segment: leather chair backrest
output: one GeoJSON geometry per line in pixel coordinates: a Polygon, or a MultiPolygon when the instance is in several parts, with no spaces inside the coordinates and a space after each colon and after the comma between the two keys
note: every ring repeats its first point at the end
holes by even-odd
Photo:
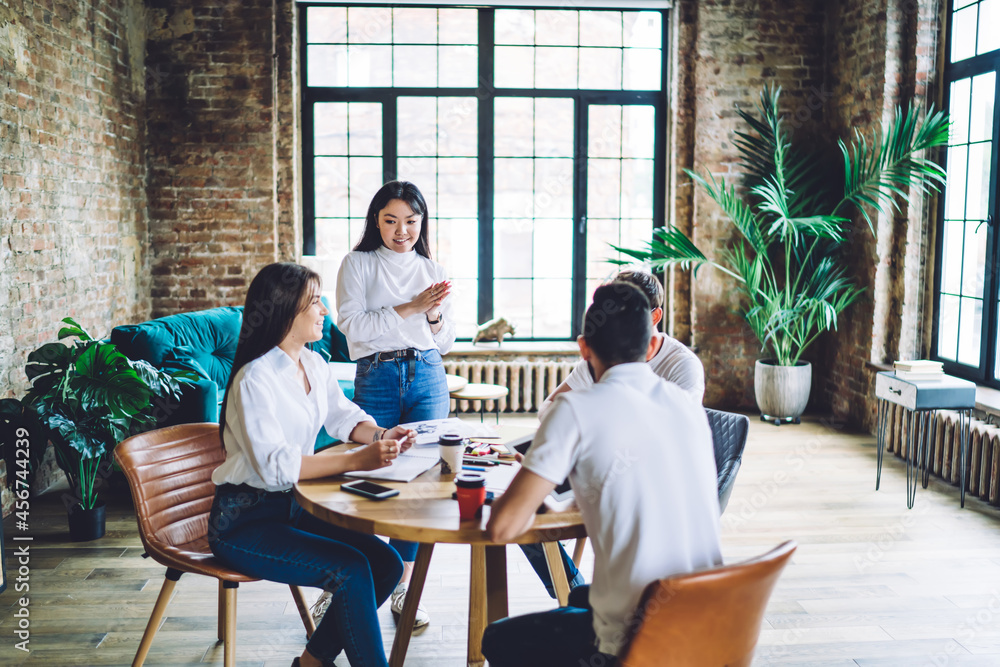
{"type": "Polygon", "coordinates": [[[796,548],[795,541],[787,541],[761,557],[721,568],[667,578],[654,582],[647,587],[639,607],[642,612],[635,620],[638,631],[621,654],[621,667],[741,667],[750,665],[767,603],[780,574],[796,548]]]}
{"type": "Polygon", "coordinates": [[[207,533],[208,519],[216,488],[211,479],[212,472],[225,460],[225,452],[220,440],[217,424],[202,423],[173,426],[132,436],[118,445],[115,450],[115,458],[129,481],[138,518],[140,534],[145,548],[158,551],[204,539],[207,533]]]}
{"type": "Polygon", "coordinates": [[[720,506],[720,512],[725,510],[738,470],[739,470],[749,431],[749,418],[744,415],[705,408],[712,434],[717,471],[717,482],[720,506]]]}

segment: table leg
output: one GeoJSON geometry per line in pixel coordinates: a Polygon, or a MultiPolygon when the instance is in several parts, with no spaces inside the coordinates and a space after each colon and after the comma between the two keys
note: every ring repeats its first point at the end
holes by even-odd
{"type": "Polygon", "coordinates": [[[917,483],[916,474],[914,470],[915,457],[914,454],[914,426],[916,421],[915,416],[915,411],[909,411],[908,417],[906,463],[906,480],[907,508],[912,509],[914,503],[917,483]]]}
{"type": "Polygon", "coordinates": [[[558,542],[544,542],[543,547],[545,554],[549,572],[556,594],[560,606],[567,606],[568,602],[569,586],[558,542]]]}
{"type": "Polygon", "coordinates": [[[426,577],[434,545],[433,543],[420,543],[418,549],[416,559],[404,602],[402,614],[398,620],[396,632],[390,656],[389,663],[391,667],[402,667],[410,638],[412,634],[417,607],[419,603],[426,577]]]}
{"type": "Polygon", "coordinates": [[[930,450],[933,443],[932,427],[933,419],[933,413],[929,411],[924,413],[924,420],[923,443],[922,447],[923,451],[922,461],[923,471],[921,482],[923,488],[927,488],[929,482],[930,468],[930,450]]]}
{"type": "Polygon", "coordinates": [[[880,486],[880,478],[882,466],[884,449],[886,442],[885,431],[887,419],[888,406],[885,400],[879,399],[877,403],[877,424],[876,428],[877,448],[877,464],[876,491],[880,486]]]}
{"type": "Polygon", "coordinates": [[[506,545],[499,546],[487,546],[485,554],[486,576],[487,617],[488,624],[509,616],[508,599],[506,545]]]}
{"type": "Polygon", "coordinates": [[[964,508],[964,503],[966,479],[966,461],[968,441],[968,431],[970,430],[971,414],[967,409],[960,412],[960,477],[959,481],[960,491],[960,507],[964,508]]]}
{"type": "Polygon", "coordinates": [[[473,544],[471,548],[469,615],[467,651],[467,663],[469,667],[481,667],[485,661],[481,648],[482,637],[487,624],[487,583],[486,546],[473,544]]]}
{"type": "Polygon", "coordinates": [[[572,559],[575,565],[579,568],[585,548],[587,539],[586,537],[576,538],[572,559]]]}

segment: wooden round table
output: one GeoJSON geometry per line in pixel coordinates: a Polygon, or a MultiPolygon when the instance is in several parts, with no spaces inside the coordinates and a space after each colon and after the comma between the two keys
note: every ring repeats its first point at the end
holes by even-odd
{"type": "MultiPolygon", "coordinates": [[[[332,524],[364,533],[380,535],[419,543],[418,553],[389,660],[391,667],[402,667],[409,641],[417,608],[435,543],[470,544],[471,548],[469,623],[467,658],[470,666],[484,664],[481,646],[482,633],[488,623],[508,616],[506,565],[506,546],[492,543],[485,531],[491,508],[484,506],[482,519],[460,522],[457,503],[451,496],[455,489],[453,474],[443,475],[437,465],[409,483],[374,481],[400,490],[399,496],[383,501],[375,501],[341,491],[340,484],[352,479],[342,476],[299,482],[294,487],[296,499],[310,513],[332,524]]],[[[565,604],[569,589],[556,540],[579,538],[586,536],[581,515],[575,504],[565,511],[538,514],[531,530],[518,538],[515,543],[543,543],[560,604],[565,604]]],[[[506,487],[519,466],[498,466],[487,473],[487,488],[506,487]]],[[[501,441],[509,440],[534,430],[527,427],[501,427],[501,441]]],[[[356,445],[340,445],[326,451],[342,451],[356,445]]]]}

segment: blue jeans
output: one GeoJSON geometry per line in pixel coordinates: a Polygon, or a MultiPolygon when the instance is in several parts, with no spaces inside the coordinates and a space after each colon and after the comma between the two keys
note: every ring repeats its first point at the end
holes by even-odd
{"type": "Polygon", "coordinates": [[[376,537],[333,526],[312,516],[296,503],[291,493],[260,491],[247,486],[226,484],[217,487],[209,521],[209,544],[214,555],[226,565],[246,575],[289,585],[318,587],[332,593],[331,604],[306,647],[311,654],[329,665],[344,650],[352,667],[387,667],[376,611],[392,592],[402,573],[402,564],[396,552],[376,537]]]}
{"type": "MultiPolygon", "coordinates": [[[[555,599],[556,595],[543,548],[541,544],[520,544],[521,549],[544,586],[550,597],[555,599]]],[[[575,589],[585,584],[585,579],[565,550],[562,544],[558,542],[559,548],[570,589],[575,589]]]]}
{"type": "Polygon", "coordinates": [[[490,667],[614,667],[617,663],[616,657],[598,651],[595,644],[596,636],[593,629],[593,613],[588,601],[590,586],[580,586],[571,592],[568,606],[551,611],[531,614],[500,620],[489,625],[484,633],[482,641],[482,652],[489,662],[490,667]]]}
{"type": "MultiPolygon", "coordinates": [[[[447,418],[449,414],[450,402],[442,359],[438,349],[416,351],[416,359],[395,359],[387,361],[373,361],[363,358],[357,361],[354,402],[369,415],[374,418],[379,426],[390,428],[402,423],[447,418]]],[[[418,546],[414,543],[393,539],[389,541],[405,562],[414,562],[418,546]]]]}

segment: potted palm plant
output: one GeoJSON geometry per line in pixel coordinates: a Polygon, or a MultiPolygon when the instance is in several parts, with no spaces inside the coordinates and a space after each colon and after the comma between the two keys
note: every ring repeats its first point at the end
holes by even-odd
{"type": "Polygon", "coordinates": [[[167,372],[157,369],[147,362],[127,359],[111,342],[95,339],[71,318],[65,318],[57,338],[77,338],[71,345],[57,342],[45,344],[29,354],[25,371],[32,386],[22,401],[26,409],[36,414],[45,436],[55,448],[56,460],[68,480],[73,493],[73,500],[67,503],[71,538],[78,541],[98,538],[104,534],[104,503],[97,498],[98,480],[107,477],[111,470],[110,453],[118,442],[133,434],[154,427],[153,400],[157,395],[178,400],[182,383],[192,378],[186,371],[167,372]]]}
{"type": "Polygon", "coordinates": [[[851,219],[859,212],[874,235],[871,213],[897,208],[896,196],[906,196],[906,191],[936,191],[945,183],[945,170],[924,155],[948,142],[949,122],[946,114],[929,109],[922,121],[919,108],[897,109],[894,119],[869,139],[856,130],[852,142],[838,141],[843,170],[832,174],[827,166],[836,163],[814,150],[795,149],[779,109],[780,88],[763,88],[756,115],[737,107],[737,112],[751,130],[735,134],[743,174],[740,186],[684,170],[715,201],[738,232],[734,243],[709,258],[676,226],[655,228],[652,241],[637,249],[614,247],[625,255],[657,267],[677,266],[697,269],[706,263],[736,279],[744,303],[743,316],[767,357],[755,363],[755,393],[762,420],[797,421],[807,405],[811,383],[811,365],[801,356],[822,333],[836,328],[839,315],[864,293],[847,271],[843,250],[851,231],[851,219]]]}

